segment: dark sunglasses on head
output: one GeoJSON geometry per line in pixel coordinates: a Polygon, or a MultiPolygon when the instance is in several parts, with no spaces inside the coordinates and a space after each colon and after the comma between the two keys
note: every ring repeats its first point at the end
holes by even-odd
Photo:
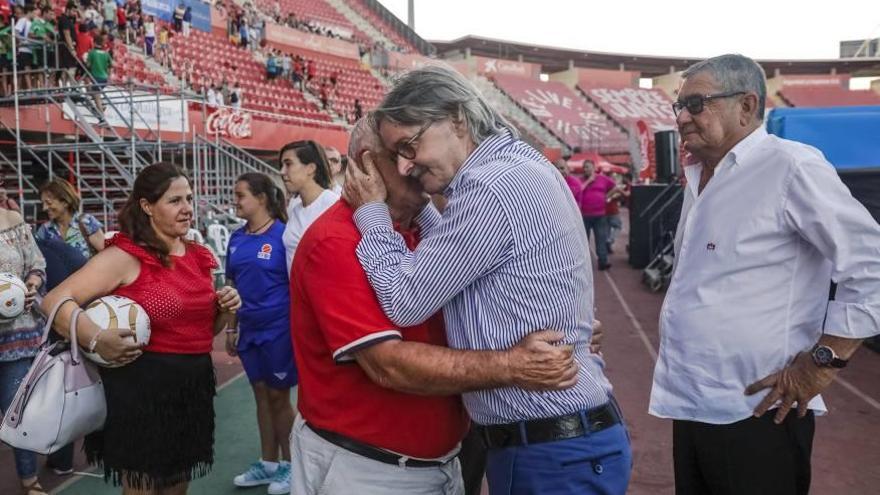
{"type": "Polygon", "coordinates": [[[684,108],[692,115],[697,115],[703,111],[706,103],[716,99],[725,98],[746,94],[746,91],[738,91],[734,92],[720,93],[706,95],[690,95],[676,101],[671,105],[676,118],[684,108]]]}

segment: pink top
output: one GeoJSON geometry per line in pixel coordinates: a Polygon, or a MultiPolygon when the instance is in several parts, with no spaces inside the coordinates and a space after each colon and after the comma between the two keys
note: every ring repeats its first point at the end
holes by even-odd
{"type": "Polygon", "coordinates": [[[574,197],[577,198],[581,190],[582,186],[582,182],[578,178],[571,175],[565,175],[564,178],[566,183],[570,189],[574,197]]]}
{"type": "Polygon", "coordinates": [[[597,174],[592,182],[588,184],[583,184],[579,193],[576,197],[577,202],[583,216],[588,217],[604,216],[606,211],[606,196],[616,185],[613,180],[605,176],[597,174]]]}

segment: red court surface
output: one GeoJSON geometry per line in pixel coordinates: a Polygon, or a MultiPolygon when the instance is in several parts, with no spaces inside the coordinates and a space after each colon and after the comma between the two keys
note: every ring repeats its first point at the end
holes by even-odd
{"type": "MultiPolygon", "coordinates": [[[[614,266],[609,272],[595,272],[595,286],[597,313],[607,331],[603,350],[607,363],[607,372],[615,387],[615,394],[623,409],[633,442],[634,465],[629,493],[636,495],[661,495],[674,493],[672,465],[671,422],[648,416],[647,409],[654,361],[652,355],[658,347],[657,317],[664,295],[647,291],[640,283],[640,272],[629,268],[623,252],[624,241],[622,237],[617,244],[618,252],[610,257],[614,266]]],[[[872,495],[880,493],[880,368],[880,355],[864,348],[857,352],[849,367],[840,374],[841,380],[832,384],[824,394],[830,412],[827,416],[818,418],[814,446],[812,495],[872,495]]],[[[3,445],[0,449],[0,494],[13,494],[18,492],[11,450],[3,445]]],[[[227,357],[223,349],[221,335],[215,343],[214,359],[220,384],[240,373],[239,361],[227,357]]],[[[50,489],[64,481],[44,469],[39,474],[45,488],[50,489]]],[[[82,457],[78,454],[76,470],[86,470],[82,457]]]]}

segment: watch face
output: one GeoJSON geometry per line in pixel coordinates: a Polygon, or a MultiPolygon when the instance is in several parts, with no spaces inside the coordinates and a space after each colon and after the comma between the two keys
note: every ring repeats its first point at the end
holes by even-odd
{"type": "Polygon", "coordinates": [[[830,348],[823,346],[819,346],[814,352],[814,356],[817,364],[823,365],[827,365],[831,363],[833,359],[833,353],[830,348]]]}

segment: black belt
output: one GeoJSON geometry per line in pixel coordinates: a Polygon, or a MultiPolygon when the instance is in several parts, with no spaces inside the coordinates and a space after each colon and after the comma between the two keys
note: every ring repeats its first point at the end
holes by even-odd
{"type": "Polygon", "coordinates": [[[589,410],[551,418],[547,418],[504,424],[484,426],[476,425],[479,435],[486,447],[490,449],[510,447],[549,442],[573,438],[600,431],[622,422],[621,416],[613,399],[605,405],[589,410]]]}
{"type": "Polygon", "coordinates": [[[306,423],[311,430],[320,437],[333,444],[354,453],[383,463],[405,467],[435,467],[445,465],[448,461],[419,460],[396,454],[358,441],[336,433],[318,428],[306,423]]]}

